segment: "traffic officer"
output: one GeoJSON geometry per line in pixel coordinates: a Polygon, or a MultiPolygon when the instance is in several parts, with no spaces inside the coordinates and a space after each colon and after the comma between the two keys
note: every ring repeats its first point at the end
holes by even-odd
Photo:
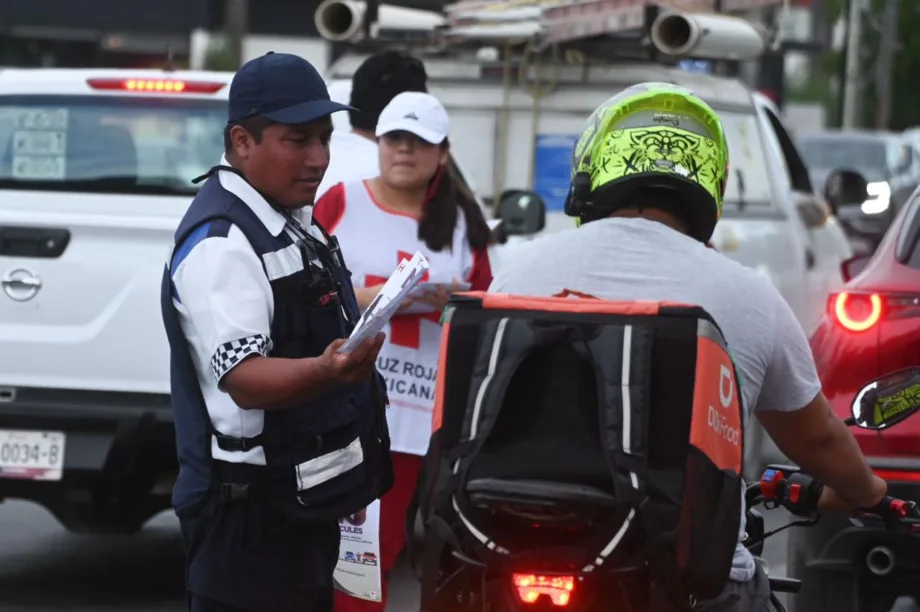
{"type": "Polygon", "coordinates": [[[171,386],[180,472],[172,494],[186,549],[189,608],[194,612],[325,612],[333,610],[333,571],[338,558],[339,518],[358,513],[392,486],[385,389],[374,365],[384,337],[369,338],[348,354],[337,351],[360,317],[349,274],[337,243],[311,217],[312,199],[329,162],[330,114],[350,107],[330,101],[324,81],[310,63],[295,55],[269,53],[241,66],[230,86],[224,157],[209,173],[178,228],[162,284],[162,312],[171,350],[171,386]]]}

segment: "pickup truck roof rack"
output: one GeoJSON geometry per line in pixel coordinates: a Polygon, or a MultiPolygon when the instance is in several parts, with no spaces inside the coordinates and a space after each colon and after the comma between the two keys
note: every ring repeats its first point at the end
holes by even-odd
{"type": "MultiPolygon", "coordinates": [[[[534,38],[542,45],[564,43],[604,35],[624,33],[650,25],[650,16],[671,12],[696,13],[715,13],[715,0],[461,0],[444,7],[447,18],[444,36],[449,41],[470,38],[534,38]]],[[[723,0],[721,8],[724,13],[747,11],[769,8],[783,4],[783,0],[723,0]]]]}
{"type": "Polygon", "coordinates": [[[610,58],[608,43],[617,40],[622,48],[636,47],[647,51],[650,47],[667,56],[737,60],[756,59],[768,46],[766,29],[726,13],[741,12],[748,14],[788,4],[789,0],[720,0],[721,15],[715,11],[718,0],[462,0],[446,5],[440,13],[384,4],[367,6],[362,0],[322,0],[315,13],[316,27],[322,37],[333,42],[359,44],[363,47],[398,44],[417,52],[454,55],[464,48],[511,47],[524,45],[537,51],[553,46],[579,50],[584,54],[610,58]],[[368,25],[364,20],[375,15],[378,21],[368,25]]]}

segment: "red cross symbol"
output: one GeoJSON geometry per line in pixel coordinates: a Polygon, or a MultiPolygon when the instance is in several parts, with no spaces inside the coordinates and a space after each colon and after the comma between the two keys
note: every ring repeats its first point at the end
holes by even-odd
{"type": "MultiPolygon", "coordinates": [[[[408,314],[394,316],[390,322],[390,341],[395,345],[415,349],[420,348],[421,323],[424,318],[438,324],[441,316],[439,312],[421,314],[408,314]]],[[[365,286],[371,286],[385,283],[388,278],[372,275],[365,275],[365,286]]],[[[411,260],[412,255],[405,252],[399,251],[397,255],[397,264],[404,259],[411,260]]],[[[420,281],[425,283],[430,278],[427,270],[420,281]]]]}

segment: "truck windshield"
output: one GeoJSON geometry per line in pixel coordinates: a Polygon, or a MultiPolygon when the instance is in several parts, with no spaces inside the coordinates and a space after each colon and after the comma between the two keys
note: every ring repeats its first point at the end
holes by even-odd
{"type": "Polygon", "coordinates": [[[722,121],[729,148],[729,174],[724,201],[728,205],[741,205],[772,206],[772,195],[769,180],[769,174],[764,155],[764,147],[758,127],[756,114],[721,110],[716,109],[722,121]]]}
{"type": "Polygon", "coordinates": [[[218,162],[223,151],[223,131],[226,121],[226,100],[129,98],[121,96],[0,96],[0,189],[164,195],[193,195],[199,187],[190,182],[218,162]]]}

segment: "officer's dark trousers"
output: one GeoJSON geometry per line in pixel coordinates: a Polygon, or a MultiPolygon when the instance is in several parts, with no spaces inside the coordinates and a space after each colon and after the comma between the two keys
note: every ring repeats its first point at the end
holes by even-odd
{"type": "Polygon", "coordinates": [[[187,560],[187,582],[190,612],[332,612],[334,608],[333,572],[338,558],[339,528],[337,521],[319,524],[298,522],[287,517],[277,507],[257,502],[233,502],[211,505],[197,517],[180,519],[187,560]]]}

